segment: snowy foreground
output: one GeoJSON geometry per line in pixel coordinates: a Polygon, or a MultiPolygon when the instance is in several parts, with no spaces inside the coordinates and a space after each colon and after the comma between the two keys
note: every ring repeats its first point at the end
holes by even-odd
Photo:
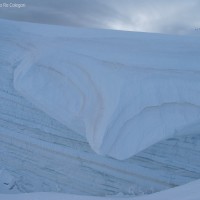
{"type": "Polygon", "coordinates": [[[140,197],[122,197],[118,196],[114,197],[96,197],[69,195],[65,194],[45,193],[22,194],[18,195],[0,195],[0,199],[7,200],[180,200],[199,200],[200,198],[200,191],[199,189],[200,185],[200,181],[196,181],[183,186],[161,192],[155,193],[153,194],[140,197]]]}
{"type": "MultiPolygon", "coordinates": [[[[5,193],[38,192],[63,192],[73,194],[106,196],[121,193],[134,196],[151,193],[178,186],[180,187],[151,195],[137,198],[141,199],[164,199],[168,196],[172,199],[192,199],[191,195],[199,195],[198,190],[199,182],[193,182],[188,185],[179,186],[200,178],[200,135],[199,131],[200,109],[199,65],[200,41],[194,37],[171,36],[156,34],[134,33],[115,31],[80,29],[24,23],[19,23],[0,20],[0,166],[0,192],[5,193]]],[[[36,193],[12,196],[0,196],[0,199],[13,198],[33,198],[37,199],[66,198],[72,199],[72,196],[61,194],[36,193]]],[[[75,197],[81,199],[85,197],[75,197]]]]}

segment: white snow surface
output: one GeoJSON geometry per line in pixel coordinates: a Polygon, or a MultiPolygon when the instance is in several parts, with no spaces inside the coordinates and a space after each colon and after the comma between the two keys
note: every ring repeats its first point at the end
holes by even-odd
{"type": "Polygon", "coordinates": [[[116,200],[146,200],[180,200],[199,200],[200,196],[200,192],[199,188],[200,184],[200,180],[198,180],[182,186],[177,187],[167,190],[149,195],[142,196],[138,197],[122,197],[118,196],[106,197],[84,196],[70,195],[66,194],[48,193],[36,193],[7,195],[0,195],[0,199],[7,200],[116,200]]]}
{"type": "Polygon", "coordinates": [[[29,40],[32,47],[25,51],[14,75],[14,88],[37,107],[78,133],[85,136],[95,152],[121,160],[126,159],[161,140],[177,135],[186,134],[192,126],[193,131],[199,130],[200,114],[200,42],[196,37],[175,36],[156,34],[123,32],[117,31],[80,29],[26,24],[15,24],[19,30],[28,35],[21,42],[29,40]]]}

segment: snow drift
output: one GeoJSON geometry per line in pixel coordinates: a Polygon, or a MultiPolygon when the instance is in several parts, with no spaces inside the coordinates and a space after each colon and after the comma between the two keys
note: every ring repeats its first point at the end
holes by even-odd
{"type": "Polygon", "coordinates": [[[200,70],[199,66],[200,60],[200,42],[196,38],[171,36],[156,34],[150,34],[121,32],[97,30],[88,31],[75,29],[66,33],[65,38],[47,34],[48,40],[40,37],[34,51],[30,51],[21,61],[15,72],[14,85],[19,92],[40,109],[78,133],[86,136],[93,150],[100,154],[110,156],[119,159],[125,159],[161,140],[171,137],[177,134],[185,134],[188,127],[195,127],[200,121],[200,70]],[[82,35],[83,31],[86,36],[82,35]]]}

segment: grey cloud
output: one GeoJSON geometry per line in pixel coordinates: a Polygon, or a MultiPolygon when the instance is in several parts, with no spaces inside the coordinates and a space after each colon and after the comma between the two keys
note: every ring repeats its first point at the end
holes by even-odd
{"type": "Polygon", "coordinates": [[[139,1],[135,0],[130,0],[118,1],[118,4],[114,4],[115,0],[110,0],[110,2],[115,8],[118,12],[125,15],[130,20],[124,21],[115,21],[115,23],[111,24],[112,28],[117,28],[130,30],[141,31],[154,32],[171,33],[175,33],[182,34],[194,31],[195,26],[200,26],[200,0],[167,0],[169,1],[163,0],[158,1],[156,0],[143,0],[139,1]]]}
{"type": "Polygon", "coordinates": [[[200,0],[159,0],[161,1],[153,0],[56,0],[15,0],[16,3],[26,3],[27,7],[20,9],[5,9],[0,8],[0,18],[10,19],[24,21],[72,26],[99,28],[107,28],[124,30],[152,32],[171,33],[176,33],[180,34],[191,33],[197,28],[200,27],[200,0]]]}
{"type": "Polygon", "coordinates": [[[18,0],[14,2],[21,3],[26,3],[26,8],[16,9],[6,8],[0,9],[0,18],[3,18],[24,21],[28,21],[40,23],[56,24],[74,26],[78,26],[102,28],[108,28],[105,22],[109,20],[114,17],[115,18],[120,18],[120,14],[111,7],[107,5],[103,1],[95,0],[56,0],[58,1],[50,0],[46,0],[42,1],[36,0],[33,1],[29,0],[24,0],[22,1],[18,0]]]}

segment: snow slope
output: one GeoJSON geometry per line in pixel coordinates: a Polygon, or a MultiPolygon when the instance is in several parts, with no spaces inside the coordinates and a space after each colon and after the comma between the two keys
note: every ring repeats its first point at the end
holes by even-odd
{"type": "MultiPolygon", "coordinates": [[[[17,191],[21,192],[50,191],[89,195],[98,195],[102,196],[116,194],[120,192],[131,195],[136,195],[158,191],[186,183],[193,180],[200,178],[200,134],[194,134],[182,137],[177,137],[163,141],[151,147],[131,158],[123,161],[119,161],[114,159],[97,155],[90,148],[85,138],[76,134],[76,133],[38,109],[32,104],[18,93],[13,87],[13,82],[14,70],[23,62],[28,58],[27,54],[43,53],[44,43],[48,47],[48,45],[62,46],[65,41],[66,36],[80,37],[90,40],[94,34],[97,39],[103,37],[108,38],[113,36],[113,31],[107,31],[80,29],[75,29],[24,23],[17,23],[0,20],[1,29],[0,30],[0,165],[4,172],[9,173],[14,180],[10,181],[2,182],[9,192],[17,191]]],[[[126,33],[128,38],[141,37],[142,33],[126,33]]],[[[115,32],[116,38],[124,37],[124,32],[115,32]]],[[[82,53],[87,50],[68,45],[82,53]]],[[[152,39],[158,35],[151,35],[152,39]]],[[[2,174],[3,178],[9,176],[2,174]]]]}
{"type": "Polygon", "coordinates": [[[199,69],[200,57],[200,42],[194,37],[182,37],[153,34],[146,34],[96,30],[83,32],[87,37],[81,35],[83,31],[78,29],[63,32],[63,36],[42,34],[35,28],[37,36],[33,35],[32,30],[24,26],[24,30],[29,32],[29,37],[36,41],[34,50],[28,52],[20,62],[15,72],[14,86],[19,92],[37,107],[76,132],[86,137],[93,150],[100,154],[123,160],[128,158],[135,154],[160,141],[176,135],[188,133],[187,130],[192,128],[199,130],[200,114],[200,73],[199,69]]]}
{"type": "Polygon", "coordinates": [[[118,196],[114,197],[102,197],[80,196],[63,194],[49,193],[36,193],[30,194],[10,195],[0,195],[0,199],[9,200],[41,200],[91,200],[126,200],[170,200],[175,200],[179,199],[184,200],[199,200],[200,196],[200,192],[199,188],[200,184],[200,181],[196,181],[185,185],[171,189],[165,191],[139,197],[122,197],[118,196]]]}

